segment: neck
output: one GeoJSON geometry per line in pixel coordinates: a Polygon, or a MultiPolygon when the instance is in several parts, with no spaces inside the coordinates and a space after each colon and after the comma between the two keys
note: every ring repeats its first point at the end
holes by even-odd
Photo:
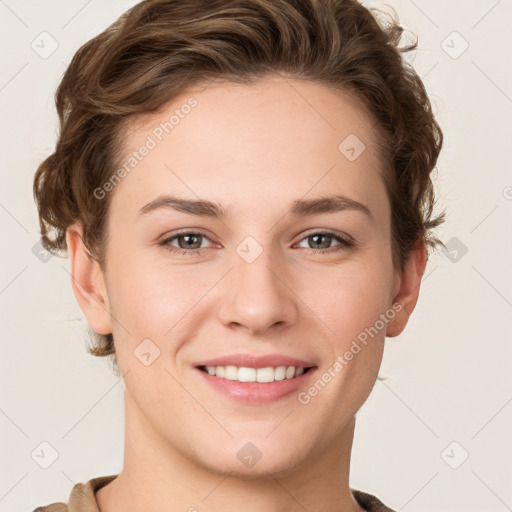
{"type": "Polygon", "coordinates": [[[232,512],[242,510],[246,512],[301,512],[305,510],[351,512],[363,512],[349,489],[350,458],[356,418],[349,421],[329,449],[319,453],[312,451],[312,455],[295,463],[280,471],[261,471],[249,477],[234,471],[216,471],[195,461],[178,447],[168,444],[146,421],[125,389],[125,452],[123,468],[116,479],[95,494],[101,512],[120,512],[128,509],[132,512],[175,512],[179,511],[196,512],[232,512]]]}

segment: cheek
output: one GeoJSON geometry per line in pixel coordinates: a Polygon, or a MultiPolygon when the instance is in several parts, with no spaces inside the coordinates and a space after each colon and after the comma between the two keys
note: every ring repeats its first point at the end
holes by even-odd
{"type": "Polygon", "coordinates": [[[171,263],[163,257],[154,258],[146,252],[134,256],[130,260],[120,261],[118,265],[112,265],[111,290],[111,310],[114,318],[113,329],[119,363],[125,370],[133,365],[138,366],[138,361],[134,359],[133,354],[143,350],[143,342],[152,347],[146,340],[153,342],[163,357],[158,357],[152,365],[155,369],[176,364],[176,356],[184,344],[193,337],[204,321],[205,315],[209,316],[214,314],[216,305],[211,302],[209,293],[218,281],[223,269],[197,265],[187,265],[171,263]]]}
{"type": "Polygon", "coordinates": [[[120,337],[127,338],[129,332],[133,343],[137,343],[138,338],[149,338],[157,340],[163,340],[176,323],[184,317],[195,301],[198,293],[204,288],[191,272],[182,268],[163,267],[161,263],[141,259],[130,262],[121,262],[111,271],[110,286],[111,311],[114,317],[125,326],[126,330],[117,326],[120,337]]]}
{"type": "Polygon", "coordinates": [[[356,336],[361,330],[374,324],[379,315],[388,307],[389,288],[391,284],[391,276],[390,269],[376,258],[373,263],[356,261],[343,264],[339,268],[333,267],[316,274],[313,286],[310,279],[302,285],[302,295],[306,304],[312,304],[311,309],[331,328],[331,334],[344,340],[356,336]]]}

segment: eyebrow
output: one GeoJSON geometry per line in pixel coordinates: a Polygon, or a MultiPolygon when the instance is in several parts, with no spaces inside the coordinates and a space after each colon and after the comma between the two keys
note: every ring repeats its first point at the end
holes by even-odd
{"type": "MultiPolygon", "coordinates": [[[[348,210],[359,211],[363,213],[373,220],[373,215],[367,206],[346,196],[337,194],[328,196],[306,200],[299,199],[293,202],[287,214],[296,217],[301,217],[318,214],[331,213],[348,210]]],[[[142,216],[159,209],[169,209],[193,215],[217,218],[226,218],[226,210],[218,203],[206,200],[192,200],[170,195],[162,195],[143,206],[139,211],[138,216],[142,216]]]]}

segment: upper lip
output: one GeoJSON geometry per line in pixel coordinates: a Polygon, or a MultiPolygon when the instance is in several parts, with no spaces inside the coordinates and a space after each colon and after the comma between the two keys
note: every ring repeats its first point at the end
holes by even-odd
{"type": "Polygon", "coordinates": [[[226,356],[209,359],[200,362],[195,366],[231,366],[257,368],[288,366],[303,367],[305,368],[315,366],[314,364],[305,360],[278,354],[271,354],[256,356],[257,355],[241,354],[232,354],[226,356]]]}

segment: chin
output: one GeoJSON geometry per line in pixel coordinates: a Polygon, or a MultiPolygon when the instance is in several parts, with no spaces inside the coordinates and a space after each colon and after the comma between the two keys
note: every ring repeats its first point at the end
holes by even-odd
{"type": "Polygon", "coordinates": [[[220,453],[213,454],[210,460],[204,457],[204,452],[200,464],[208,471],[248,480],[262,478],[271,478],[269,474],[277,478],[286,476],[295,472],[305,461],[306,449],[301,447],[297,448],[289,441],[276,439],[271,443],[265,439],[250,441],[246,439],[241,442],[233,442],[229,449],[225,443],[220,453]],[[288,450],[282,449],[288,445],[288,450]]]}
{"type": "Polygon", "coordinates": [[[285,477],[295,472],[297,468],[294,461],[279,459],[281,460],[265,460],[262,459],[253,466],[246,466],[241,463],[229,463],[216,465],[216,468],[209,468],[209,470],[223,474],[243,480],[268,479],[285,477]]]}

